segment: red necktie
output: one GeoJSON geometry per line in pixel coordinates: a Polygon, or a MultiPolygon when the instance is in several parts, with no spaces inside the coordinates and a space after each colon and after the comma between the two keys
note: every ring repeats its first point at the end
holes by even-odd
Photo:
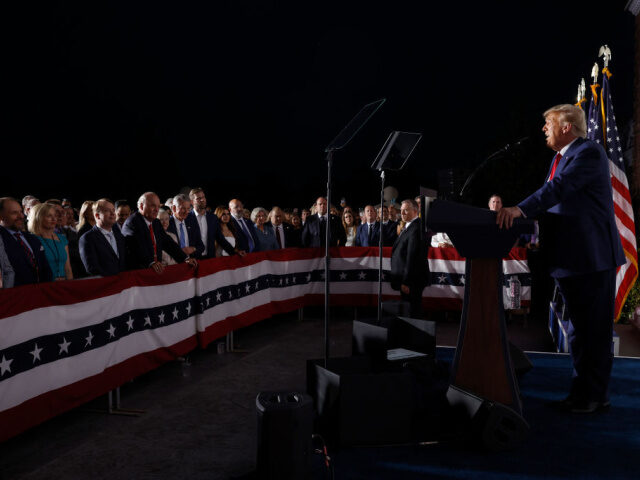
{"type": "Polygon", "coordinates": [[[37,268],[36,267],[36,262],[35,257],[33,253],[25,243],[20,232],[14,234],[19,243],[21,247],[24,251],[33,269],[37,268]]]}
{"type": "Polygon", "coordinates": [[[155,237],[154,235],[152,223],[149,224],[149,229],[152,243],[154,251],[154,261],[157,261],[157,247],[155,237]]]}
{"type": "Polygon", "coordinates": [[[560,159],[562,158],[562,155],[558,152],[554,158],[554,162],[552,166],[551,172],[547,181],[549,181],[553,179],[556,169],[560,159]]]}

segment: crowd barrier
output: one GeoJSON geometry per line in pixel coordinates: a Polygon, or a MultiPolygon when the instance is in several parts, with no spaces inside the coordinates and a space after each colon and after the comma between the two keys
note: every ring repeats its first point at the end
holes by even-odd
{"type": "MultiPolygon", "coordinates": [[[[0,442],[29,428],[108,392],[130,380],[198,347],[204,347],[228,333],[276,314],[324,303],[324,251],[320,249],[287,249],[201,261],[196,272],[185,264],[168,267],[161,276],[150,269],[124,272],[116,276],[24,286],[0,291],[0,442]]],[[[331,305],[377,306],[378,278],[378,248],[353,247],[331,249],[331,305]]],[[[430,249],[429,258],[432,286],[426,288],[423,296],[425,308],[432,309],[460,310],[464,291],[464,261],[453,248],[430,249]]],[[[514,249],[503,263],[506,278],[516,274],[522,285],[522,297],[525,302],[530,299],[530,278],[524,249],[514,249]]],[[[387,282],[391,249],[385,247],[383,266],[383,299],[399,298],[387,282]]]]}

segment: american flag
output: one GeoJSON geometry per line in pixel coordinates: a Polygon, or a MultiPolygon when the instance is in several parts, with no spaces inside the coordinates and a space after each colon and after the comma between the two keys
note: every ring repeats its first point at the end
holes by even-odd
{"type": "Polygon", "coordinates": [[[600,98],[600,112],[595,112],[597,117],[602,119],[600,130],[602,134],[601,142],[607,153],[609,160],[616,223],[627,262],[618,269],[616,279],[615,315],[615,321],[619,318],[626,299],[638,276],[638,258],[634,217],[628,183],[623,160],[621,141],[616,122],[609,83],[610,72],[606,66],[603,70],[602,88],[600,98]]]}

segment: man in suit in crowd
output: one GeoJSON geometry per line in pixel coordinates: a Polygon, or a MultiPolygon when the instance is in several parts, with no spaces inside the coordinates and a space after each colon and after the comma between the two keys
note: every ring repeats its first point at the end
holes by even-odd
{"type": "Polygon", "coordinates": [[[95,202],[93,206],[93,213],[97,224],[79,239],[79,249],[82,262],[88,274],[103,276],[115,275],[126,269],[126,246],[124,237],[118,228],[114,228],[116,221],[116,213],[114,204],[109,199],[103,198],[95,202]]]}
{"type": "Polygon", "coordinates": [[[584,112],[576,106],[567,104],[554,107],[544,112],[545,124],[543,128],[548,146],[556,152],[543,186],[516,206],[503,208],[498,212],[497,221],[500,228],[510,228],[514,218],[523,217],[532,218],[545,215],[544,245],[550,272],[562,294],[567,312],[573,327],[569,335],[574,372],[568,397],[553,404],[558,409],[573,413],[592,413],[609,408],[609,382],[612,364],[612,327],[614,318],[615,277],[617,267],[625,263],[625,259],[615,221],[608,157],[601,145],[586,139],[586,124],[584,112]]]}
{"type": "Polygon", "coordinates": [[[51,281],[53,280],[52,272],[46,258],[44,248],[38,238],[24,230],[24,218],[21,206],[15,199],[3,196],[0,200],[0,230],[5,250],[14,271],[14,286],[51,281]]]}
{"type": "Polygon", "coordinates": [[[13,268],[4,248],[4,243],[0,235],[0,288],[10,288],[14,286],[15,274],[13,268]]]}
{"type": "Polygon", "coordinates": [[[499,195],[495,194],[494,194],[492,195],[491,195],[488,202],[488,206],[491,211],[499,211],[502,207],[503,206],[502,199],[499,195]]]}
{"type": "Polygon", "coordinates": [[[239,249],[249,253],[256,251],[258,247],[258,239],[255,227],[252,222],[244,217],[244,207],[241,201],[237,199],[232,199],[229,203],[229,210],[231,214],[231,221],[233,222],[236,229],[236,237],[239,249]]]}
{"type": "Polygon", "coordinates": [[[429,283],[429,268],[427,258],[428,246],[422,241],[420,217],[418,219],[418,204],[413,200],[409,199],[402,202],[400,212],[402,220],[406,222],[405,227],[394,243],[392,250],[390,279],[391,287],[395,290],[400,290],[402,299],[410,303],[410,314],[412,318],[423,318],[422,305],[422,292],[429,283]]]}
{"type": "Polygon", "coordinates": [[[202,256],[205,246],[202,240],[199,224],[194,215],[189,215],[191,206],[188,195],[180,194],[173,197],[171,209],[173,214],[170,219],[168,230],[176,235],[179,244],[185,254],[195,258],[202,258],[202,256]]]}
{"type": "Polygon", "coordinates": [[[316,202],[316,208],[317,214],[308,216],[302,232],[302,246],[307,247],[320,247],[326,245],[326,228],[328,221],[330,228],[330,246],[344,246],[346,242],[346,233],[339,217],[335,215],[328,215],[327,200],[323,197],[319,197],[316,202]]]}
{"type": "Polygon", "coordinates": [[[151,267],[159,274],[163,272],[165,266],[160,262],[164,250],[178,263],[185,262],[193,267],[197,267],[197,260],[186,255],[179,246],[167,235],[157,217],[160,204],[159,196],[152,192],[146,192],[138,199],[138,211],[129,216],[123,225],[122,232],[126,239],[128,264],[130,269],[141,269],[151,267]]]}
{"type": "Polygon", "coordinates": [[[374,247],[379,245],[380,231],[380,223],[376,221],[376,213],[375,208],[371,205],[367,205],[364,210],[364,215],[365,221],[357,227],[356,240],[356,246],[369,247],[374,247]]]}
{"type": "Polygon", "coordinates": [[[215,241],[230,255],[239,254],[244,256],[245,252],[233,247],[226,239],[222,233],[219,223],[218,217],[212,212],[206,212],[207,203],[206,196],[202,188],[195,188],[190,191],[189,197],[194,207],[193,211],[188,215],[195,218],[199,226],[201,238],[204,248],[201,254],[202,258],[212,258],[216,256],[215,241]]]}
{"type": "Polygon", "coordinates": [[[124,223],[131,213],[131,207],[126,199],[122,199],[115,202],[116,216],[116,223],[117,227],[121,229],[124,223]]]}
{"type": "Polygon", "coordinates": [[[378,217],[382,219],[383,246],[393,246],[394,243],[397,237],[397,222],[390,220],[389,215],[389,210],[387,206],[383,206],[378,208],[378,217]]]}
{"type": "Polygon", "coordinates": [[[289,223],[283,223],[284,213],[279,207],[274,206],[269,214],[269,222],[265,223],[264,228],[270,228],[274,231],[279,248],[300,247],[300,239],[299,230],[295,230],[289,223]]]}

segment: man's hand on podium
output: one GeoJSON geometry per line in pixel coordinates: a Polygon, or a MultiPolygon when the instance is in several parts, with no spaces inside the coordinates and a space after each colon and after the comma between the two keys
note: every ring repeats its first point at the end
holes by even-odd
{"type": "Polygon", "coordinates": [[[497,217],[496,222],[500,229],[504,228],[508,229],[512,227],[514,218],[518,218],[523,216],[523,214],[519,207],[515,206],[513,207],[507,207],[500,209],[497,213],[497,217]]]}

